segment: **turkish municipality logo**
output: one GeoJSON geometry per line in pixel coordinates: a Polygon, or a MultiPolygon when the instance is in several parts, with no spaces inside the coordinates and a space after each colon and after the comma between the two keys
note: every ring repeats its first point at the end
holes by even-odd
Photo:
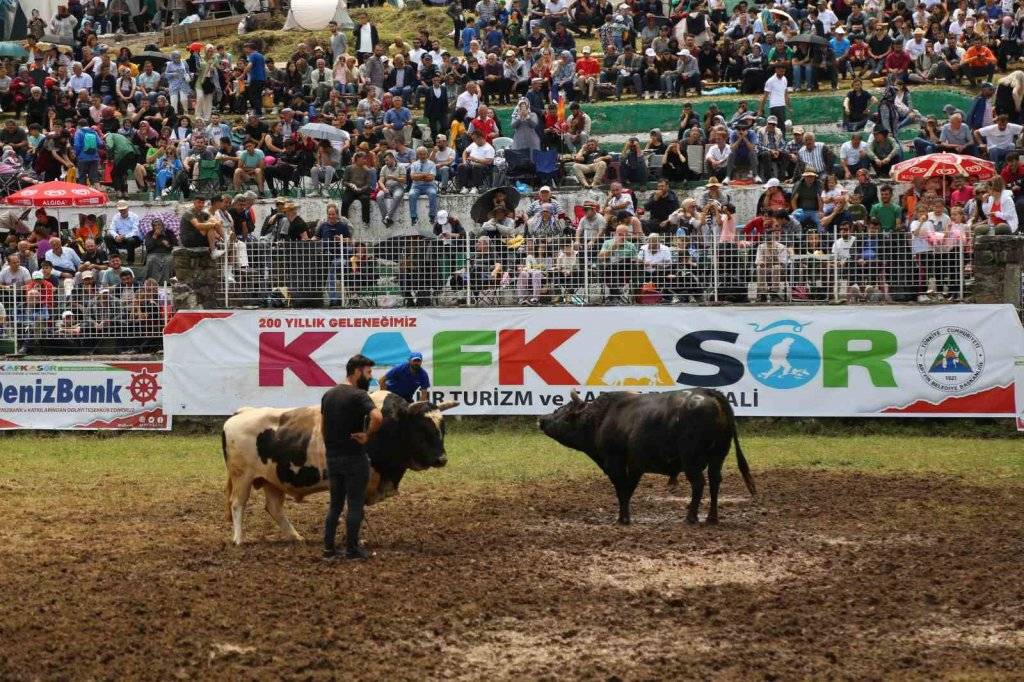
{"type": "Polygon", "coordinates": [[[986,360],[984,348],[977,336],[970,331],[961,327],[947,326],[931,331],[920,343],[917,354],[917,368],[925,382],[937,390],[953,393],[962,391],[974,385],[984,370],[986,360]]]}
{"type": "Polygon", "coordinates": [[[783,390],[797,388],[806,384],[816,376],[821,366],[821,356],[814,344],[805,337],[794,332],[801,332],[807,324],[788,319],[773,322],[762,327],[755,323],[750,323],[756,333],[764,333],[776,329],[790,327],[789,331],[771,333],[758,339],[751,347],[748,353],[747,361],[750,371],[758,382],[770,388],[783,390]]]}

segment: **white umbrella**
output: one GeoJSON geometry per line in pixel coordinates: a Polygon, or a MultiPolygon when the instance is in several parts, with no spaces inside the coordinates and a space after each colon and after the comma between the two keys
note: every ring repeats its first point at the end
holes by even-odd
{"type": "Polygon", "coordinates": [[[345,131],[328,124],[322,123],[310,123],[299,128],[298,133],[313,139],[325,140],[339,142],[343,141],[349,136],[345,131]]]}

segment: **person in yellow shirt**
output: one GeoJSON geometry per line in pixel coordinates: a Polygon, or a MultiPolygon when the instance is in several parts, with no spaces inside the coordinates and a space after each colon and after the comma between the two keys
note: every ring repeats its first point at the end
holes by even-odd
{"type": "MultiPolygon", "coordinates": [[[[459,110],[456,110],[455,115],[452,120],[448,138],[453,146],[455,146],[458,140],[458,136],[466,134],[468,132],[464,122],[464,117],[459,117],[459,110]]],[[[462,114],[465,114],[464,109],[462,114]]]]}

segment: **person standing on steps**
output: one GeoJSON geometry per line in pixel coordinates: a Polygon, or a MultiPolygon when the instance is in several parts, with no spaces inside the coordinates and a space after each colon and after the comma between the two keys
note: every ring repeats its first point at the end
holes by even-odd
{"type": "Polygon", "coordinates": [[[339,558],[335,546],[336,531],[342,508],[347,505],[345,559],[367,560],[370,556],[359,544],[359,535],[364,515],[366,488],[370,474],[370,461],[365,448],[368,441],[379,429],[383,421],[383,416],[368,394],[374,362],[360,353],[349,359],[346,365],[346,381],[326,391],[321,402],[322,433],[326,452],[327,475],[329,480],[330,502],[324,525],[324,539],[323,558],[330,561],[339,558]]]}

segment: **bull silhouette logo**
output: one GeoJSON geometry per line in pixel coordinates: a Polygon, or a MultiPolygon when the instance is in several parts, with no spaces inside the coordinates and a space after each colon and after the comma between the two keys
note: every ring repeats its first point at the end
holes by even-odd
{"type": "Polygon", "coordinates": [[[608,368],[602,376],[603,384],[611,386],[625,386],[629,385],[658,386],[660,369],[653,365],[620,365],[608,368]]]}
{"type": "Polygon", "coordinates": [[[780,331],[763,336],[753,343],[748,354],[747,363],[751,373],[758,382],[770,388],[784,390],[797,388],[806,384],[816,376],[821,366],[821,355],[813,343],[806,338],[794,332],[803,330],[809,323],[801,323],[794,320],[781,320],[764,325],[752,324],[756,332],[764,333],[768,331],[789,327],[792,331],[780,331]]]}

